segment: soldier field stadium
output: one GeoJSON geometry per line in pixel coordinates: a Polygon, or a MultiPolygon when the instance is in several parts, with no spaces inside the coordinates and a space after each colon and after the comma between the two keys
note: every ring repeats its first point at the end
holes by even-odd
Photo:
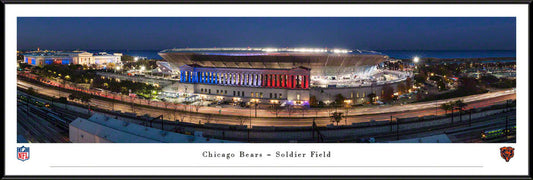
{"type": "Polygon", "coordinates": [[[382,88],[386,86],[391,87],[397,92],[397,85],[413,75],[413,71],[384,68],[384,62],[391,61],[388,55],[373,51],[317,48],[184,48],[182,49],[167,49],[159,52],[159,55],[165,59],[173,70],[178,72],[179,82],[172,85],[170,89],[183,97],[194,97],[209,100],[221,100],[238,102],[268,104],[273,103],[285,105],[308,106],[310,98],[312,97],[327,104],[333,102],[336,95],[341,94],[352,104],[367,102],[367,95],[372,94],[379,99],[384,93],[382,88]]]}

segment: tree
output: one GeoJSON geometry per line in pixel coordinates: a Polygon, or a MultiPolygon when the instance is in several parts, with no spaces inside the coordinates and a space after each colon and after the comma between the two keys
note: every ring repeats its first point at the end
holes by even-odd
{"type": "Polygon", "coordinates": [[[446,115],[448,110],[451,110],[452,107],[450,103],[445,103],[441,104],[440,108],[444,110],[445,110],[445,113],[446,115]]]}
{"type": "Polygon", "coordinates": [[[316,96],[312,95],[311,97],[310,95],[309,103],[311,107],[315,107],[318,106],[318,102],[316,96]]]}
{"type": "Polygon", "coordinates": [[[186,112],[180,112],[179,114],[178,112],[179,120],[180,122],[184,122],[186,115],[187,115],[186,112]]]}
{"type": "Polygon", "coordinates": [[[81,94],[80,99],[83,103],[88,103],[86,104],[90,103],[91,97],[89,95],[85,94],[81,94]]]}
{"type": "Polygon", "coordinates": [[[483,91],[483,89],[479,87],[478,88],[478,83],[476,79],[469,77],[462,77],[460,80],[460,84],[458,88],[460,91],[474,93],[478,92],[483,91]]]}
{"type": "Polygon", "coordinates": [[[67,99],[68,98],[63,97],[59,97],[58,100],[58,102],[66,104],[68,102],[67,99]]]}
{"type": "Polygon", "coordinates": [[[333,122],[337,123],[337,127],[339,123],[342,120],[343,116],[342,117],[343,113],[341,112],[332,112],[330,118],[331,118],[331,122],[333,122]]]}
{"type": "Polygon", "coordinates": [[[500,79],[495,76],[491,74],[486,74],[480,77],[480,79],[481,81],[486,83],[488,84],[492,84],[500,81],[500,79]]]}
{"type": "Polygon", "coordinates": [[[414,79],[417,85],[419,86],[425,82],[427,78],[428,77],[424,74],[426,73],[418,73],[420,74],[416,74],[414,77],[414,79]]]}
{"type": "Polygon", "coordinates": [[[462,101],[464,100],[458,100],[454,102],[454,106],[460,111],[460,121],[462,121],[462,116],[463,112],[467,105],[467,104],[462,101]]]}
{"type": "Polygon", "coordinates": [[[107,65],[107,69],[114,69],[116,65],[114,64],[116,63],[108,63],[107,65]]]}
{"type": "Polygon", "coordinates": [[[317,106],[318,108],[322,108],[325,107],[325,103],[322,101],[318,101],[318,105],[317,106]]]}
{"type": "Polygon", "coordinates": [[[213,115],[211,114],[206,114],[205,116],[205,120],[206,124],[209,123],[211,123],[212,118],[213,120],[213,115]]]}
{"type": "Polygon", "coordinates": [[[73,93],[68,96],[68,97],[70,100],[74,100],[77,99],[77,96],[73,93]]]}
{"type": "Polygon", "coordinates": [[[243,126],[248,118],[244,117],[240,117],[238,118],[239,124],[239,125],[243,126]]]}
{"type": "Polygon", "coordinates": [[[337,94],[335,97],[334,105],[337,107],[342,106],[343,102],[344,104],[345,98],[342,94],[337,94]]]}
{"type": "Polygon", "coordinates": [[[27,90],[28,94],[31,95],[35,95],[36,93],[35,89],[33,87],[29,87],[27,90]]]}
{"type": "Polygon", "coordinates": [[[308,110],[306,106],[303,106],[301,107],[302,117],[305,117],[305,112],[308,110]]]}
{"type": "Polygon", "coordinates": [[[446,90],[446,83],[445,85],[444,81],[441,80],[437,82],[437,85],[440,91],[446,90]]]}
{"type": "Polygon", "coordinates": [[[369,102],[373,103],[375,99],[376,95],[375,93],[371,93],[367,95],[367,97],[369,100],[369,102]]]}
{"type": "Polygon", "coordinates": [[[393,99],[394,94],[394,90],[390,85],[386,84],[382,87],[383,95],[382,94],[384,101],[389,101],[393,99]]]}
{"type": "Polygon", "coordinates": [[[125,55],[121,56],[121,61],[124,63],[126,63],[134,61],[134,57],[129,55],[123,54],[125,55]]]}
{"type": "Polygon", "coordinates": [[[404,83],[400,83],[397,85],[398,91],[401,95],[402,94],[407,92],[408,90],[406,89],[408,89],[404,83]]]}
{"type": "Polygon", "coordinates": [[[410,88],[411,86],[412,88],[413,82],[412,84],[412,79],[409,77],[407,77],[405,83],[406,86],[409,90],[410,88]]]}
{"type": "Polygon", "coordinates": [[[201,100],[201,101],[195,104],[194,105],[196,112],[199,112],[199,110],[203,105],[203,100],[201,100]]]}
{"type": "Polygon", "coordinates": [[[272,104],[269,108],[269,110],[270,112],[275,114],[277,118],[280,112],[281,112],[283,108],[282,109],[281,105],[276,103],[277,104],[272,104]]]}
{"type": "Polygon", "coordinates": [[[289,117],[290,117],[292,112],[293,112],[294,109],[291,104],[287,104],[286,107],[287,112],[289,113],[289,117]]]}

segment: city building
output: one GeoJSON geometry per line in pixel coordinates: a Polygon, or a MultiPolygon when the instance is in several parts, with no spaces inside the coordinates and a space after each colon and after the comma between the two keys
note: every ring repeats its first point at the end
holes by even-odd
{"type": "Polygon", "coordinates": [[[259,103],[277,103],[295,105],[307,105],[311,97],[326,103],[334,102],[336,95],[340,94],[351,101],[347,101],[352,104],[365,102],[369,94],[374,94],[379,98],[383,93],[382,87],[389,86],[397,92],[397,84],[403,82],[407,78],[413,76],[412,72],[379,69],[378,67],[388,60],[389,56],[373,51],[332,49],[286,48],[188,48],[184,49],[169,49],[161,51],[159,54],[178,71],[180,82],[173,85],[172,89],[182,96],[198,96],[203,99],[214,100],[228,100],[259,103]]]}
{"type": "Polygon", "coordinates": [[[105,68],[111,64],[116,65],[121,65],[121,59],[122,53],[117,53],[109,54],[102,52],[95,54],[89,52],[83,51],[77,51],[63,52],[59,51],[55,52],[51,51],[44,52],[33,52],[26,54],[24,54],[24,58],[23,62],[32,65],[63,64],[67,65],[69,64],[92,65],[96,65],[97,68],[105,68]]]}

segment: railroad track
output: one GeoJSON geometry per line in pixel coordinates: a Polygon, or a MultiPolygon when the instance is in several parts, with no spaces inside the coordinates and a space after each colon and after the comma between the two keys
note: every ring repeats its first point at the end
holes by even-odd
{"type": "Polygon", "coordinates": [[[49,122],[47,118],[46,112],[42,110],[38,107],[32,106],[34,105],[29,105],[29,113],[27,112],[27,108],[24,103],[20,103],[17,109],[17,125],[22,132],[18,133],[23,135],[29,142],[44,143],[64,143],[69,142],[68,137],[68,129],[62,129],[49,122]]]}
{"type": "MultiPolygon", "coordinates": [[[[486,117],[479,118],[476,120],[472,120],[472,127],[468,127],[468,120],[464,120],[460,122],[453,125],[443,126],[437,126],[429,128],[425,128],[415,129],[407,131],[400,131],[400,139],[407,139],[434,135],[441,134],[448,134],[464,132],[471,131],[472,128],[478,128],[476,127],[483,128],[489,126],[495,123],[501,123],[502,121],[505,123],[504,117],[508,115],[511,116],[516,116],[516,111],[509,112],[498,114],[486,117]],[[488,123],[490,125],[485,125],[488,123]]],[[[391,133],[373,136],[376,140],[378,142],[392,141],[396,140],[397,136],[395,131],[391,132],[391,133]]],[[[480,135],[481,131],[480,129],[477,133],[480,135]]],[[[509,120],[512,121],[512,119],[509,120]]]]}

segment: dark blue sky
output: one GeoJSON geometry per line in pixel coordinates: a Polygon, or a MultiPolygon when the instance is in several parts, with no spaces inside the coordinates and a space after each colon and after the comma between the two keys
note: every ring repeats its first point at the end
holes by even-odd
{"type": "Polygon", "coordinates": [[[377,50],[514,50],[516,46],[516,22],[514,17],[459,18],[419,18],[415,17],[399,18],[337,17],[267,18],[257,18],[253,17],[243,18],[236,17],[224,18],[211,17],[203,18],[163,18],[159,17],[149,18],[85,18],[41,17],[37,18],[25,17],[18,17],[18,50],[38,48],[59,50],[80,49],[94,49],[117,50],[121,49],[140,50],[159,50],[171,48],[200,47],[318,47],[377,50]]]}

